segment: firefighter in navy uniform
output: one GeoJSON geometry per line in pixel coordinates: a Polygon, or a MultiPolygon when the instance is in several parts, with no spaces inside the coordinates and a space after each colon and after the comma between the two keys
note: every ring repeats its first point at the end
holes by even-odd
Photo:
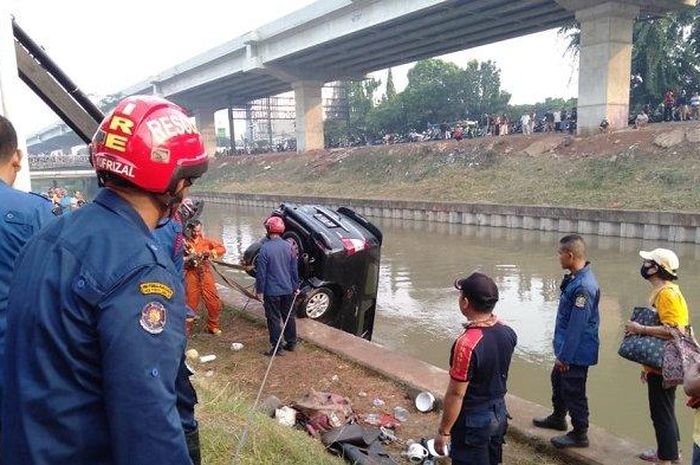
{"type": "Polygon", "coordinates": [[[599,349],[599,313],[600,289],[589,263],[586,259],[586,247],[583,238],[578,235],[571,235],[561,238],[558,252],[560,265],[569,272],[564,278],[561,284],[561,293],[553,341],[555,361],[551,376],[553,413],[546,417],[533,419],[534,426],[562,431],[567,431],[566,414],[570,416],[573,429],[566,434],[551,439],[552,444],[557,448],[580,447],[588,447],[589,412],[586,386],[589,367],[597,364],[599,349]]]}
{"type": "MultiPolygon", "coordinates": [[[[7,300],[10,292],[10,284],[16,258],[28,240],[53,218],[51,201],[36,194],[29,194],[12,188],[21,165],[21,153],[18,149],[17,135],[11,123],[4,117],[0,116],[0,358],[4,350],[7,300]]],[[[0,394],[3,385],[2,366],[0,362],[0,394]]]]}
{"type": "MultiPolygon", "coordinates": [[[[194,465],[201,465],[201,458],[198,422],[195,417],[195,407],[198,401],[196,391],[189,378],[194,373],[186,363],[186,358],[183,356],[176,383],[177,401],[177,407],[185,435],[190,456],[194,465]]],[[[184,225],[200,214],[202,205],[186,198],[182,203],[173,217],[162,222],[154,232],[154,237],[165,250],[169,251],[177,272],[184,282],[184,225]]],[[[186,329],[189,334],[189,327],[193,324],[195,313],[187,306],[186,329]]]]}
{"type": "Polygon", "coordinates": [[[157,245],[151,232],[163,218],[172,216],[193,181],[207,170],[207,158],[200,135],[180,107],[156,97],[132,97],[122,100],[101,125],[91,144],[91,160],[103,187],[93,203],[49,225],[31,239],[17,261],[8,310],[5,365],[6,373],[2,436],[5,465],[72,465],[76,464],[107,465],[190,465],[191,461],[177,408],[176,378],[181,367],[185,343],[185,307],[183,283],[167,251],[157,245]]]}

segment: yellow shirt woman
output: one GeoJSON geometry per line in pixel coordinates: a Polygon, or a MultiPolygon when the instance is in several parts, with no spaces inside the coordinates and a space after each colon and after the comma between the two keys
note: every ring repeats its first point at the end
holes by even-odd
{"type": "Polygon", "coordinates": [[[683,329],[689,325],[689,314],[687,304],[682,294],[678,285],[671,282],[667,282],[661,287],[653,291],[650,300],[651,305],[657,310],[661,323],[664,325],[683,329]]]}

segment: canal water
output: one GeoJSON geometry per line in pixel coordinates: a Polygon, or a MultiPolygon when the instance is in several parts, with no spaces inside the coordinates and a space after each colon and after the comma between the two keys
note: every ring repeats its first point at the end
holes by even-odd
{"type": "MultiPolygon", "coordinates": [[[[515,329],[519,338],[517,353],[512,366],[509,387],[513,394],[546,406],[550,405],[549,373],[554,360],[551,345],[562,271],[559,267],[556,252],[560,235],[555,233],[398,220],[373,219],[384,232],[377,315],[373,341],[447,369],[449,351],[454,338],[461,332],[463,320],[457,306],[457,291],[451,286],[455,278],[480,270],[495,278],[502,297],[495,311],[515,329]]],[[[641,261],[637,252],[661,246],[671,248],[678,253],[681,263],[679,283],[691,309],[691,317],[700,318],[695,308],[700,304],[700,288],[696,284],[700,275],[700,246],[605,237],[586,236],[593,268],[602,287],[601,312],[601,353],[599,365],[590,370],[589,396],[593,422],[618,435],[633,438],[654,445],[645,387],[639,381],[640,367],[616,355],[623,332],[622,327],[634,307],[648,303],[649,287],[639,276],[641,261]]],[[[203,218],[206,234],[222,238],[227,248],[226,260],[237,262],[247,246],[263,234],[262,223],[268,211],[264,209],[218,205],[208,203],[203,218]]],[[[679,417],[683,449],[688,456],[691,452],[692,412],[684,406],[685,397],[679,388],[676,409],[679,417]]]]}

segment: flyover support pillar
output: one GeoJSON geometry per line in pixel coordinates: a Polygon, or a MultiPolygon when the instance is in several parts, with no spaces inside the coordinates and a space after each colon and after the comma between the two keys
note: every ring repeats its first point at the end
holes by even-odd
{"type": "Polygon", "coordinates": [[[292,84],[295,93],[296,111],[296,127],[297,151],[300,152],[323,149],[325,145],[324,142],[324,130],[322,96],[322,87],[323,83],[315,81],[297,81],[292,84]]]}
{"type": "Polygon", "coordinates": [[[578,132],[585,135],[598,132],[602,119],[607,118],[611,129],[627,128],[629,113],[632,50],[633,40],[633,29],[636,18],[640,12],[639,6],[617,1],[610,1],[590,7],[586,7],[587,1],[567,2],[580,5],[575,11],[581,27],[581,35],[578,110],[578,132]]]}
{"type": "Polygon", "coordinates": [[[194,112],[196,124],[204,142],[206,152],[209,157],[214,157],[217,147],[217,137],[215,125],[215,115],[216,109],[212,107],[201,107],[194,112]]]}

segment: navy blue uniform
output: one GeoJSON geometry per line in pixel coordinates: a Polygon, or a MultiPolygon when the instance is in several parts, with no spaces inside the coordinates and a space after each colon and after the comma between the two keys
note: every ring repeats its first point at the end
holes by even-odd
{"type": "MultiPolygon", "coordinates": [[[[175,386],[177,395],[177,409],[187,438],[190,455],[195,465],[201,463],[198,434],[198,423],[195,417],[195,407],[198,401],[196,391],[189,378],[193,373],[186,364],[185,356],[183,355],[175,386]]],[[[170,253],[173,263],[178,274],[182,277],[184,286],[184,246],[183,225],[178,213],[176,216],[153,232],[153,236],[164,249],[170,253]]],[[[194,317],[194,312],[187,307],[187,317],[194,317]]]]}
{"type": "Polygon", "coordinates": [[[599,347],[599,310],[600,288],[588,262],[585,267],[574,274],[567,275],[561,283],[561,295],[558,310],[553,344],[556,358],[570,368],[566,371],[560,371],[555,367],[551,374],[553,394],[552,399],[554,411],[554,416],[562,418],[569,412],[575,432],[585,432],[588,428],[588,420],[589,414],[586,390],[588,367],[597,364],[599,347]]]}
{"type": "Polygon", "coordinates": [[[450,359],[450,377],[456,381],[468,383],[460,413],[451,431],[451,445],[450,456],[454,465],[493,465],[500,464],[502,460],[502,448],[507,428],[507,412],[504,398],[507,391],[507,381],[510,364],[517,341],[517,335],[511,328],[494,318],[484,323],[466,325],[465,331],[453,344],[450,359]]]}
{"type": "Polygon", "coordinates": [[[182,275],[184,280],[184,245],[183,226],[178,213],[175,218],[170,219],[167,223],[156,229],[153,234],[156,239],[166,250],[170,255],[174,263],[176,271],[182,275]]]}
{"type": "Polygon", "coordinates": [[[105,189],[100,192],[93,203],[47,226],[29,242],[17,261],[12,294],[8,303],[8,323],[6,349],[6,387],[3,402],[3,456],[5,464],[68,465],[80,464],[103,465],[191,464],[177,407],[175,383],[185,345],[184,322],[185,317],[184,288],[170,258],[155,242],[150,231],[137,212],[117,194],[105,189]]]}
{"type": "MultiPolygon", "coordinates": [[[[47,223],[54,218],[51,201],[35,194],[30,194],[14,189],[0,179],[0,361],[4,355],[7,301],[10,293],[10,282],[12,278],[16,259],[28,240],[35,234],[47,223]]],[[[2,363],[0,365],[0,394],[3,384],[2,363]]]]}
{"type": "Polygon", "coordinates": [[[256,292],[264,295],[264,306],[271,347],[275,347],[282,331],[282,323],[289,318],[288,324],[284,329],[284,338],[288,347],[292,348],[297,344],[296,323],[294,316],[288,316],[292,312],[293,294],[299,285],[298,268],[298,259],[289,243],[278,236],[264,242],[259,252],[256,265],[256,292]]]}

